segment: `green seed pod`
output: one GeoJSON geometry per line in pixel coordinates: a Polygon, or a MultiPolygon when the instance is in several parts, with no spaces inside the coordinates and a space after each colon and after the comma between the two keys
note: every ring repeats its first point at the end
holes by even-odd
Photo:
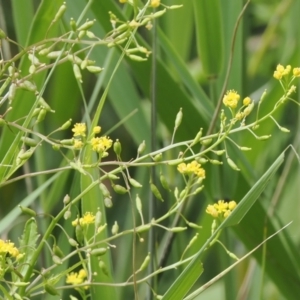
{"type": "Polygon", "coordinates": [[[214,165],[222,165],[223,163],[223,162],[216,160],[213,159],[209,160],[210,163],[214,165]]]}
{"type": "Polygon", "coordinates": [[[99,266],[102,272],[107,276],[109,275],[108,269],[107,268],[104,262],[102,260],[100,261],[99,262],[99,266]]]}
{"type": "Polygon", "coordinates": [[[183,5],[172,5],[167,8],[171,10],[173,9],[177,9],[183,7],[183,5]]]}
{"type": "Polygon", "coordinates": [[[140,155],[145,151],[146,145],[145,141],[143,141],[139,146],[137,151],[138,153],[138,155],[140,155]]]}
{"type": "Polygon", "coordinates": [[[128,190],[124,187],[120,185],[112,185],[112,187],[116,193],[120,194],[124,194],[128,192],[128,190]]]}
{"type": "Polygon", "coordinates": [[[74,33],[77,29],[77,26],[75,21],[72,17],[70,20],[70,26],[73,32],[74,30],[74,33]]]}
{"type": "Polygon", "coordinates": [[[70,238],[69,237],[68,241],[71,246],[76,247],[79,245],[74,239],[70,238]]]}
{"type": "Polygon", "coordinates": [[[77,56],[73,54],[69,54],[67,57],[69,61],[75,64],[80,65],[82,63],[82,59],[77,56]]]}
{"type": "Polygon", "coordinates": [[[88,62],[85,58],[80,65],[80,67],[82,70],[86,68],[88,64],[88,62]]]}
{"type": "Polygon", "coordinates": [[[31,283],[29,282],[14,282],[13,285],[18,287],[22,287],[27,286],[31,283]]]}
{"type": "Polygon", "coordinates": [[[103,248],[93,249],[90,254],[93,255],[97,256],[101,256],[105,254],[107,252],[107,248],[101,247],[103,248]]]}
{"type": "Polygon", "coordinates": [[[66,194],[63,200],[64,205],[66,205],[70,203],[70,199],[71,199],[69,195],[67,194],[66,194]]]}
{"type": "Polygon", "coordinates": [[[99,187],[101,192],[104,197],[111,197],[110,194],[109,190],[107,189],[106,185],[105,185],[101,182],[100,184],[99,182],[99,187]]]}
{"type": "Polygon", "coordinates": [[[71,139],[66,139],[60,140],[60,143],[63,145],[70,146],[74,144],[74,139],[73,138],[71,139]]]}
{"type": "Polygon", "coordinates": [[[153,157],[153,159],[156,163],[157,162],[161,162],[162,160],[162,153],[160,153],[156,155],[153,157]]]}
{"type": "Polygon", "coordinates": [[[7,36],[5,32],[0,28],[0,39],[5,39],[7,36]]]}
{"type": "Polygon", "coordinates": [[[16,300],[23,300],[23,299],[19,294],[15,292],[13,295],[16,300]]]}
{"type": "Polygon", "coordinates": [[[81,39],[85,36],[86,32],[85,30],[81,30],[80,32],[79,30],[78,37],[79,41],[81,39]]]}
{"type": "Polygon", "coordinates": [[[37,59],[33,54],[29,53],[28,56],[29,59],[32,65],[37,66],[41,64],[39,60],[38,61],[38,57],[37,59]]]}
{"type": "Polygon", "coordinates": [[[145,224],[147,225],[142,225],[136,228],[136,232],[139,233],[149,230],[151,226],[150,224],[145,224]]]}
{"type": "Polygon", "coordinates": [[[262,103],[265,98],[267,94],[267,90],[264,90],[264,91],[259,101],[259,105],[262,103]]]}
{"type": "Polygon", "coordinates": [[[37,117],[37,119],[36,123],[38,123],[42,122],[45,118],[47,111],[45,108],[42,108],[39,113],[37,117]]]}
{"type": "Polygon", "coordinates": [[[61,130],[65,130],[69,128],[72,124],[72,119],[70,119],[64,123],[59,129],[61,130]]]}
{"type": "Polygon", "coordinates": [[[54,296],[57,295],[59,295],[58,291],[56,290],[54,286],[50,285],[47,283],[44,285],[44,288],[46,292],[47,293],[54,296]]]}
{"type": "Polygon", "coordinates": [[[148,60],[146,58],[142,58],[142,57],[135,55],[131,54],[127,56],[131,59],[131,60],[140,62],[148,60]]]}
{"type": "Polygon", "coordinates": [[[57,50],[59,51],[54,51],[50,52],[47,54],[47,58],[51,59],[55,59],[62,56],[63,55],[63,51],[61,50],[57,50]]]}
{"type": "Polygon", "coordinates": [[[83,229],[79,224],[77,224],[75,230],[75,232],[76,238],[80,245],[81,244],[82,244],[84,240],[84,236],[83,229]]]}
{"type": "Polygon", "coordinates": [[[97,74],[101,72],[103,69],[103,68],[96,66],[86,66],[86,68],[89,72],[97,74]]]}
{"type": "Polygon", "coordinates": [[[272,136],[270,135],[265,135],[263,136],[257,137],[258,140],[266,140],[270,138],[272,136]]]}
{"type": "MultiPolygon", "coordinates": [[[[202,187],[198,187],[193,193],[193,195],[195,195],[202,191],[204,188],[204,186],[200,186],[202,187]]],[[[200,181],[199,185],[201,183],[200,181]]]]}
{"type": "Polygon", "coordinates": [[[129,178],[129,181],[132,186],[137,188],[141,188],[142,186],[139,182],[132,178],[129,178]]]}
{"type": "MultiPolygon", "coordinates": [[[[186,222],[189,227],[196,229],[200,229],[203,227],[201,226],[200,226],[194,223],[190,222],[186,222]]],[[[197,233],[196,235],[198,235],[197,233]]]]}
{"type": "Polygon", "coordinates": [[[51,112],[52,111],[50,106],[49,105],[44,99],[45,98],[38,96],[40,95],[37,95],[38,99],[39,106],[40,104],[42,107],[43,108],[47,111],[51,112]]]}
{"type": "Polygon", "coordinates": [[[69,210],[65,211],[64,215],[64,219],[67,220],[72,216],[71,212],[72,211],[69,210]]]}
{"type": "Polygon", "coordinates": [[[25,152],[22,153],[18,155],[18,158],[23,161],[23,160],[27,160],[31,157],[34,152],[35,148],[31,148],[25,152]]]}
{"type": "Polygon", "coordinates": [[[160,174],[160,181],[163,188],[169,191],[171,191],[168,183],[165,177],[161,172],[160,174]]]}
{"type": "Polygon", "coordinates": [[[61,249],[55,244],[54,246],[53,244],[53,249],[52,249],[54,254],[60,258],[62,259],[64,256],[64,255],[61,249]]]}
{"type": "Polygon", "coordinates": [[[244,110],[243,112],[245,116],[248,116],[250,114],[254,107],[254,102],[251,102],[244,110]]]}
{"type": "Polygon", "coordinates": [[[55,255],[53,255],[52,258],[53,262],[57,265],[61,265],[62,263],[61,259],[57,256],[55,255]]]}
{"type": "Polygon", "coordinates": [[[206,158],[202,157],[198,157],[197,156],[196,161],[202,165],[207,163],[208,161],[206,158]]]}
{"type": "Polygon", "coordinates": [[[117,222],[118,221],[115,221],[113,226],[112,227],[112,234],[115,235],[117,234],[119,230],[119,226],[117,222]]]}
{"type": "Polygon", "coordinates": [[[116,140],[113,145],[114,152],[116,153],[117,157],[121,157],[120,156],[122,150],[121,143],[120,144],[119,139],[116,139],[116,140]]]}
{"type": "Polygon", "coordinates": [[[51,22],[53,23],[57,22],[63,15],[65,13],[67,6],[66,8],[66,3],[64,2],[60,7],[54,18],[55,19],[51,22]]]}
{"type": "Polygon", "coordinates": [[[180,126],[183,116],[182,109],[181,107],[180,109],[176,116],[175,123],[175,130],[180,126]]]}
{"type": "Polygon", "coordinates": [[[113,180],[117,180],[121,178],[119,177],[114,174],[109,173],[108,175],[107,175],[109,179],[113,180]]]}
{"type": "Polygon", "coordinates": [[[36,66],[35,65],[31,65],[29,68],[29,74],[32,74],[30,75],[34,74],[36,70],[36,66]]]}
{"type": "Polygon", "coordinates": [[[32,117],[34,117],[38,116],[39,112],[40,114],[41,108],[35,108],[33,112],[32,117]]]}
{"type": "Polygon", "coordinates": [[[190,145],[191,147],[197,144],[200,140],[202,136],[203,132],[203,128],[200,128],[200,129],[193,141],[191,145],[190,145]]]}
{"type": "Polygon", "coordinates": [[[95,216],[95,226],[98,227],[100,225],[102,217],[102,214],[100,210],[98,209],[95,216]]]}
{"type": "Polygon", "coordinates": [[[244,151],[248,151],[252,150],[252,148],[246,147],[240,147],[240,150],[244,151]]]}
{"type": "Polygon", "coordinates": [[[35,140],[31,138],[27,137],[21,137],[22,142],[26,145],[32,147],[34,147],[38,145],[38,141],[35,140]]]}
{"type": "Polygon", "coordinates": [[[60,150],[60,146],[56,144],[53,144],[52,147],[52,149],[56,151],[60,150]]]}
{"type": "Polygon", "coordinates": [[[104,199],[104,203],[105,207],[110,208],[113,206],[113,201],[112,203],[111,197],[105,197],[104,199]]]}
{"type": "Polygon", "coordinates": [[[82,76],[79,66],[77,64],[73,64],[73,70],[75,78],[81,83],[82,83],[82,76]]]}
{"type": "Polygon", "coordinates": [[[179,196],[179,200],[180,199],[186,198],[185,197],[187,193],[187,189],[185,188],[180,192],[179,196]]]}
{"type": "Polygon", "coordinates": [[[93,26],[96,21],[97,20],[91,20],[93,21],[88,21],[86,22],[77,29],[77,31],[85,31],[93,26]]]}
{"type": "Polygon", "coordinates": [[[35,84],[31,83],[31,82],[26,80],[26,81],[23,82],[19,84],[19,88],[24,89],[31,92],[36,92],[37,88],[35,84]]]}
{"type": "Polygon", "coordinates": [[[213,151],[216,155],[220,156],[224,154],[225,152],[225,150],[215,150],[217,151],[213,151]]]}
{"type": "Polygon", "coordinates": [[[144,260],[139,270],[140,271],[145,270],[148,266],[151,258],[150,253],[150,251],[144,260]]]}
{"type": "Polygon", "coordinates": [[[8,95],[9,103],[10,103],[14,100],[16,93],[16,91],[17,87],[15,83],[12,83],[9,88],[8,95]]]}
{"type": "Polygon", "coordinates": [[[165,9],[158,11],[154,13],[152,13],[150,17],[153,18],[157,18],[161,16],[166,12],[166,7],[165,9]]]}
{"type": "Polygon", "coordinates": [[[7,124],[5,120],[2,118],[0,118],[0,127],[1,127],[7,124]]]}
{"type": "Polygon", "coordinates": [[[162,201],[162,202],[164,201],[161,194],[156,186],[152,183],[150,183],[150,187],[152,192],[157,199],[162,201]]]}
{"type": "Polygon", "coordinates": [[[89,31],[87,31],[86,34],[89,38],[94,39],[92,38],[96,38],[95,34],[93,32],[89,31]]]}
{"type": "Polygon", "coordinates": [[[291,132],[290,131],[290,130],[284,127],[279,127],[280,131],[287,133],[291,132]]]}
{"type": "Polygon", "coordinates": [[[35,211],[29,208],[21,206],[20,204],[19,207],[21,209],[22,213],[28,215],[32,217],[35,217],[37,215],[35,211]]]}
{"type": "Polygon", "coordinates": [[[199,142],[201,143],[201,144],[205,146],[208,146],[210,143],[211,145],[212,139],[205,139],[199,142]]]}
{"type": "Polygon", "coordinates": [[[142,203],[140,198],[138,194],[136,196],[136,207],[139,213],[143,212],[142,211],[142,203]]]}
{"type": "Polygon", "coordinates": [[[39,51],[38,53],[40,56],[44,56],[49,54],[51,50],[51,47],[47,48],[46,48],[39,51]]]}
{"type": "Polygon", "coordinates": [[[127,38],[129,37],[124,37],[126,38],[120,39],[119,38],[114,41],[113,43],[114,45],[118,45],[122,44],[129,39],[127,38]]]}
{"type": "Polygon", "coordinates": [[[169,231],[172,232],[173,232],[175,233],[184,231],[188,228],[186,227],[172,227],[174,228],[170,228],[169,231]]]}

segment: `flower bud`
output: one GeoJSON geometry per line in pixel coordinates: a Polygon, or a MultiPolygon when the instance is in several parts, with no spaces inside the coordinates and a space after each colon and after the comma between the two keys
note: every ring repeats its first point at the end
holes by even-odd
{"type": "Polygon", "coordinates": [[[68,194],[66,195],[65,196],[63,200],[64,205],[66,205],[70,202],[70,198],[71,199],[69,195],[68,194]]]}
{"type": "Polygon", "coordinates": [[[72,17],[70,20],[70,26],[73,32],[74,30],[74,33],[77,29],[77,26],[75,21],[72,17]]]}
{"type": "Polygon", "coordinates": [[[67,220],[72,216],[70,215],[72,215],[70,210],[66,210],[68,211],[65,211],[64,215],[64,219],[67,220]]]}
{"type": "Polygon", "coordinates": [[[8,95],[9,103],[10,103],[14,100],[16,93],[16,91],[17,87],[15,83],[12,83],[9,88],[8,95]]]}
{"type": "Polygon", "coordinates": [[[38,123],[42,122],[45,118],[47,111],[45,108],[42,108],[39,113],[37,117],[37,119],[36,123],[38,123]]]}
{"type": "Polygon", "coordinates": [[[90,254],[93,255],[98,256],[96,257],[104,255],[107,251],[107,248],[102,247],[102,248],[93,249],[90,254]]]}
{"type": "Polygon", "coordinates": [[[138,155],[140,155],[145,151],[146,145],[145,141],[143,141],[139,146],[137,151],[138,153],[138,155]]]}
{"type": "Polygon", "coordinates": [[[142,203],[140,198],[138,194],[136,196],[136,207],[139,213],[143,212],[142,211],[142,203]]]}
{"type": "Polygon", "coordinates": [[[24,89],[31,92],[35,92],[37,89],[36,85],[32,83],[29,81],[25,80],[25,81],[19,84],[19,88],[24,89]]]}
{"type": "Polygon", "coordinates": [[[181,107],[180,109],[176,116],[175,123],[175,129],[176,129],[180,126],[182,119],[183,116],[182,109],[181,107]]]}
{"type": "Polygon", "coordinates": [[[62,263],[61,259],[56,255],[53,255],[52,258],[53,262],[57,265],[61,265],[62,263]]]}
{"type": "Polygon", "coordinates": [[[121,157],[120,156],[122,150],[121,143],[120,144],[119,139],[116,139],[116,140],[113,145],[114,152],[116,153],[117,157],[121,157]]]}
{"type": "Polygon", "coordinates": [[[162,161],[162,153],[160,153],[156,155],[153,157],[153,159],[155,162],[159,162],[162,161]]]}
{"type": "Polygon", "coordinates": [[[38,100],[38,102],[40,106],[43,106],[41,107],[48,111],[52,111],[50,106],[49,105],[44,99],[44,98],[38,95],[37,94],[38,100]]]}

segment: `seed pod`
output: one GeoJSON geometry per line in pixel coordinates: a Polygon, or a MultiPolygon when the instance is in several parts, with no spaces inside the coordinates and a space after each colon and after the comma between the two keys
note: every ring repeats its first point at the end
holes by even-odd
{"type": "Polygon", "coordinates": [[[88,21],[86,22],[77,29],[77,31],[85,31],[93,26],[96,21],[97,20],[91,20],[93,21],[88,21]]]}
{"type": "Polygon", "coordinates": [[[60,7],[54,18],[54,20],[52,22],[54,23],[61,18],[66,10],[67,6],[66,8],[66,3],[64,2],[60,7]]]}
{"type": "Polygon", "coordinates": [[[203,128],[201,128],[194,139],[191,145],[189,146],[191,147],[197,144],[200,140],[202,136],[203,132],[203,128]]]}
{"type": "Polygon", "coordinates": [[[18,155],[18,158],[22,160],[27,160],[31,157],[34,152],[35,148],[31,148],[25,152],[22,153],[18,155]]]}
{"type": "Polygon", "coordinates": [[[63,258],[64,256],[64,255],[61,249],[55,244],[53,247],[53,249],[52,249],[54,254],[60,258],[63,258]]]}
{"type": "Polygon", "coordinates": [[[69,61],[75,64],[81,65],[80,64],[82,63],[82,59],[77,56],[73,54],[70,54],[67,56],[69,61]]]}
{"type": "Polygon", "coordinates": [[[101,256],[105,254],[107,252],[107,248],[101,247],[103,248],[93,249],[90,254],[93,255],[97,256],[101,256]]]}
{"type": "Polygon", "coordinates": [[[222,165],[223,163],[223,162],[216,160],[213,159],[209,160],[210,163],[214,165],[222,165]]]}
{"type": "Polygon", "coordinates": [[[0,28],[0,39],[5,39],[7,36],[5,32],[0,28]]]}
{"type": "Polygon", "coordinates": [[[75,233],[77,241],[81,244],[82,244],[84,240],[84,236],[83,229],[79,224],[77,224],[75,229],[75,233]]]}
{"type": "Polygon", "coordinates": [[[79,66],[77,64],[73,64],[73,70],[75,78],[81,83],[82,83],[82,76],[79,66]]]}
{"type": "Polygon", "coordinates": [[[64,123],[60,128],[60,130],[64,130],[68,129],[71,125],[72,123],[72,119],[70,119],[64,123]]]}
{"type": "Polygon", "coordinates": [[[117,138],[113,145],[114,152],[116,153],[117,157],[121,157],[120,156],[122,149],[121,144],[117,138]]]}
{"type": "Polygon", "coordinates": [[[96,66],[86,66],[86,68],[89,72],[97,74],[101,72],[103,69],[103,68],[96,66]]]}
{"type": "Polygon", "coordinates": [[[161,16],[166,12],[166,8],[164,9],[151,14],[151,18],[157,18],[161,16]]]}
{"type": "Polygon", "coordinates": [[[38,61],[38,57],[37,59],[33,54],[29,53],[28,56],[29,60],[30,60],[32,65],[37,66],[41,64],[39,60],[38,61]]]}
{"type": "Polygon", "coordinates": [[[71,198],[70,197],[68,194],[66,194],[63,200],[64,205],[70,204],[69,203],[71,198]]]}
{"type": "Polygon", "coordinates": [[[204,187],[205,186],[200,186],[202,187],[198,187],[193,193],[193,195],[195,195],[202,191],[204,187]]]}
{"type": "Polygon", "coordinates": [[[201,226],[200,226],[192,222],[186,222],[189,227],[196,229],[200,229],[203,227],[201,226]]]}
{"type": "Polygon", "coordinates": [[[60,146],[56,144],[53,144],[52,147],[52,149],[56,151],[60,150],[60,146]]]}
{"type": "Polygon", "coordinates": [[[165,177],[161,172],[160,175],[160,181],[163,188],[169,191],[171,191],[169,187],[169,185],[165,177]]]}
{"type": "Polygon", "coordinates": [[[206,158],[202,157],[198,157],[197,156],[196,161],[202,165],[207,163],[208,161],[206,158]]]}
{"type": "Polygon", "coordinates": [[[26,145],[32,147],[34,147],[38,145],[38,141],[35,140],[31,138],[27,137],[21,137],[22,142],[26,145]]]}
{"type": "Polygon", "coordinates": [[[61,265],[62,263],[61,259],[57,256],[55,255],[53,255],[52,258],[53,262],[57,265],[61,265]]]}
{"type": "Polygon", "coordinates": [[[70,146],[74,144],[74,139],[73,138],[71,139],[66,139],[60,140],[60,143],[63,145],[70,146]]]}
{"type": "Polygon", "coordinates": [[[100,261],[99,262],[99,266],[102,272],[107,276],[109,275],[108,269],[107,268],[104,262],[102,260],[100,261]]]}
{"type": "Polygon", "coordinates": [[[146,147],[146,144],[144,140],[143,141],[139,146],[137,152],[138,152],[138,156],[139,155],[143,153],[146,147]]]}
{"type": "Polygon", "coordinates": [[[140,268],[139,267],[139,271],[141,271],[147,268],[149,264],[151,258],[150,253],[150,251],[144,260],[140,268]]]}
{"type": "Polygon", "coordinates": [[[138,194],[136,196],[136,206],[139,213],[143,212],[142,211],[142,203],[140,198],[138,194]]]}
{"type": "Polygon", "coordinates": [[[45,98],[38,96],[40,95],[37,95],[38,99],[38,102],[42,107],[43,108],[48,111],[50,112],[52,111],[50,106],[49,105],[44,99],[45,98]]]}
{"type": "Polygon", "coordinates": [[[54,296],[57,295],[59,295],[58,291],[53,286],[48,284],[47,282],[44,286],[44,288],[46,292],[47,293],[54,296]]]}
{"type": "Polygon", "coordinates": [[[88,64],[88,62],[85,58],[80,65],[80,67],[82,70],[86,68],[88,64]]]}
{"type": "Polygon", "coordinates": [[[16,93],[16,91],[17,87],[15,83],[12,83],[9,88],[8,95],[9,103],[10,103],[14,100],[16,93]]]}
{"type": "Polygon", "coordinates": [[[64,215],[64,219],[67,220],[72,216],[70,215],[72,215],[70,210],[66,210],[68,211],[65,211],[64,215]]]}
{"type": "Polygon", "coordinates": [[[156,186],[152,183],[150,183],[150,187],[152,192],[157,199],[162,201],[162,202],[164,201],[161,194],[156,186]]]}
{"type": "Polygon", "coordinates": [[[220,156],[224,154],[225,152],[225,150],[215,150],[217,151],[213,151],[216,155],[220,156]]]}
{"type": "Polygon", "coordinates": [[[131,56],[131,54],[127,56],[131,59],[131,60],[140,62],[148,60],[145,58],[143,58],[139,56],[135,55],[132,54],[131,56]]]}
{"type": "Polygon", "coordinates": [[[112,203],[111,197],[105,197],[104,200],[104,204],[107,208],[111,208],[113,205],[113,201],[112,203]]]}
{"type": "Polygon", "coordinates": [[[162,153],[160,153],[156,155],[153,157],[153,159],[156,163],[157,162],[161,162],[162,160],[162,153]]]}
{"type": "Polygon", "coordinates": [[[0,118],[0,127],[1,127],[7,124],[5,120],[2,118],[0,118]]]}
{"type": "Polygon", "coordinates": [[[244,151],[248,151],[252,150],[252,148],[244,147],[240,147],[240,150],[244,151]]]}
{"type": "Polygon", "coordinates": [[[119,177],[114,174],[109,173],[108,175],[107,175],[109,179],[113,180],[117,180],[121,177],[119,177]]]}
{"type": "Polygon", "coordinates": [[[264,90],[263,95],[262,93],[261,97],[259,101],[259,105],[262,103],[267,94],[267,90],[264,90]]]}
{"type": "Polygon", "coordinates": [[[113,226],[112,227],[112,234],[115,235],[117,234],[119,230],[119,226],[117,222],[118,221],[115,221],[113,226]]]}
{"type": "Polygon", "coordinates": [[[284,127],[279,127],[280,131],[287,133],[291,132],[290,131],[290,130],[284,127]]]}
{"type": "Polygon", "coordinates": [[[100,225],[102,217],[102,214],[100,210],[98,209],[95,216],[95,226],[98,227],[100,225]]]}
{"type": "Polygon", "coordinates": [[[78,244],[74,239],[70,238],[69,237],[68,241],[71,246],[76,247],[78,246],[78,244]]]}
{"type": "Polygon", "coordinates": [[[32,83],[31,82],[26,80],[26,81],[23,82],[19,84],[19,88],[24,89],[31,92],[35,92],[37,89],[36,85],[32,83]]]}
{"type": "Polygon", "coordinates": [[[174,126],[175,130],[180,126],[183,116],[182,109],[181,107],[180,109],[176,116],[175,123],[175,128],[174,126]]]}
{"type": "Polygon", "coordinates": [[[45,118],[47,111],[45,108],[42,108],[39,113],[37,119],[36,123],[42,122],[45,118]]]}
{"type": "MultiPolygon", "coordinates": [[[[18,287],[22,287],[27,286],[31,283],[29,282],[14,282],[13,285],[18,287]]],[[[22,299],[21,297],[20,299],[22,299]]]]}
{"type": "Polygon", "coordinates": [[[71,29],[75,32],[77,30],[77,26],[75,21],[72,17],[70,20],[70,25],[71,29]]]}
{"type": "Polygon", "coordinates": [[[39,51],[38,53],[40,56],[44,56],[49,54],[51,50],[51,47],[47,48],[46,48],[39,51]]]}
{"type": "Polygon", "coordinates": [[[183,7],[183,5],[172,5],[167,8],[172,10],[173,9],[177,9],[183,7]]]}
{"type": "Polygon", "coordinates": [[[112,185],[112,187],[116,193],[120,194],[124,194],[128,192],[128,190],[124,187],[120,185],[112,185]]]}
{"type": "Polygon", "coordinates": [[[172,227],[174,228],[170,228],[169,231],[172,232],[173,232],[175,233],[184,231],[188,228],[186,227],[172,227]]]}
{"type": "Polygon", "coordinates": [[[29,74],[31,74],[31,75],[35,73],[36,69],[35,65],[31,65],[29,68],[29,74]]]}
{"type": "Polygon", "coordinates": [[[19,207],[21,209],[22,213],[28,215],[32,217],[35,217],[37,215],[35,211],[29,208],[21,206],[20,204],[19,207]]]}
{"type": "Polygon", "coordinates": [[[211,145],[212,139],[205,139],[200,142],[200,143],[205,146],[208,146],[210,143],[211,145]]]}
{"type": "Polygon", "coordinates": [[[132,186],[137,188],[141,188],[142,186],[139,182],[132,178],[129,178],[129,181],[132,186]]]}
{"type": "Polygon", "coordinates": [[[61,50],[57,50],[59,51],[53,51],[47,54],[47,58],[51,59],[55,59],[62,56],[63,55],[63,51],[61,50]]]}
{"type": "Polygon", "coordinates": [[[104,197],[110,197],[110,193],[107,188],[106,185],[105,185],[101,182],[100,181],[99,186],[100,190],[104,197]]]}
{"type": "Polygon", "coordinates": [[[89,38],[94,39],[92,38],[96,38],[95,34],[93,32],[89,31],[87,31],[86,34],[89,38]]]}
{"type": "Polygon", "coordinates": [[[265,135],[263,136],[257,137],[258,140],[266,140],[270,138],[272,136],[270,135],[265,135]]]}
{"type": "Polygon", "coordinates": [[[86,32],[85,30],[81,30],[83,31],[79,31],[78,36],[79,41],[81,39],[85,36],[86,32]]]}

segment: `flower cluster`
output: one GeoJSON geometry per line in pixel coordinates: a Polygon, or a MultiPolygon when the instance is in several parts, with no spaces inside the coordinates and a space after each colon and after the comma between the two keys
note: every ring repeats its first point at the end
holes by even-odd
{"type": "Polygon", "coordinates": [[[240,95],[234,90],[230,90],[224,95],[223,100],[224,105],[230,108],[235,109],[237,106],[238,102],[240,98],[240,95]]]}
{"type": "Polygon", "coordinates": [[[83,269],[81,269],[78,273],[76,272],[71,272],[71,273],[67,275],[66,282],[66,283],[74,285],[80,284],[84,282],[84,281],[87,277],[87,272],[83,269]]]}
{"type": "MultiPolygon", "coordinates": [[[[290,74],[292,67],[291,69],[291,65],[288,65],[285,67],[280,64],[278,64],[275,71],[274,72],[273,77],[278,80],[280,80],[285,76],[289,74],[290,74]]],[[[297,68],[293,68],[293,76],[296,77],[300,77],[300,69],[298,66],[297,68]]]]}
{"type": "Polygon", "coordinates": [[[13,245],[15,244],[9,241],[3,241],[1,238],[0,240],[0,255],[6,256],[8,254],[13,257],[14,257],[18,259],[23,255],[21,254],[20,254],[18,249],[13,245]]]}
{"type": "Polygon", "coordinates": [[[108,155],[109,154],[105,151],[108,150],[112,145],[112,141],[109,137],[105,136],[101,137],[96,137],[92,138],[90,142],[92,146],[93,151],[97,152],[97,153],[101,154],[101,157],[104,157],[108,155]]]}
{"type": "Polygon", "coordinates": [[[208,205],[205,212],[216,218],[220,217],[220,218],[224,219],[230,215],[230,214],[236,206],[237,205],[235,201],[226,202],[223,200],[219,200],[218,203],[216,203],[212,205],[208,205]]]}
{"type": "Polygon", "coordinates": [[[72,220],[72,225],[75,226],[77,226],[79,224],[81,226],[90,225],[88,224],[93,224],[95,221],[95,216],[90,212],[86,212],[83,217],[79,218],[76,218],[73,222],[72,220]]]}
{"type": "Polygon", "coordinates": [[[205,171],[198,162],[194,160],[190,163],[186,164],[187,163],[181,163],[177,166],[177,170],[182,174],[186,175],[190,175],[194,174],[198,177],[202,179],[206,178],[205,177],[205,171]]]}

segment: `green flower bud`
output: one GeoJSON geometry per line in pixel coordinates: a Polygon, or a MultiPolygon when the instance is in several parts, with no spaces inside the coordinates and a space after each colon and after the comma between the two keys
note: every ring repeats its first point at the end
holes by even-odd
{"type": "Polygon", "coordinates": [[[156,186],[152,183],[150,183],[150,187],[152,192],[157,199],[162,201],[162,202],[164,201],[161,194],[156,186]]]}
{"type": "Polygon", "coordinates": [[[69,237],[68,241],[71,246],[76,247],[79,245],[74,239],[70,238],[69,237]]]}
{"type": "Polygon", "coordinates": [[[62,145],[71,146],[74,144],[74,139],[73,138],[71,139],[66,139],[60,140],[60,142],[62,145]]]}
{"type": "Polygon", "coordinates": [[[162,160],[162,153],[160,153],[156,155],[153,157],[153,159],[156,163],[157,162],[161,162],[162,160]]]}
{"type": "Polygon", "coordinates": [[[65,130],[69,128],[72,124],[72,119],[70,119],[64,123],[59,129],[61,130],[65,130]]]}
{"type": "Polygon", "coordinates": [[[131,54],[127,56],[131,59],[131,60],[140,62],[148,60],[146,58],[142,58],[142,57],[135,55],[131,54]]]}
{"type": "Polygon", "coordinates": [[[77,241],[81,244],[82,244],[84,240],[84,236],[83,229],[78,223],[75,228],[75,233],[77,241]]]}
{"type": "Polygon", "coordinates": [[[53,247],[53,249],[52,249],[54,254],[60,258],[63,258],[64,256],[64,255],[61,249],[55,244],[53,247]]]}
{"type": "Polygon", "coordinates": [[[86,68],[88,64],[88,62],[85,58],[80,65],[80,67],[82,70],[86,68]]]}
{"type": "Polygon", "coordinates": [[[65,205],[69,204],[70,200],[71,199],[69,195],[68,194],[66,195],[65,196],[63,200],[64,205],[65,205]]]}
{"type": "Polygon", "coordinates": [[[38,53],[40,56],[44,56],[49,54],[51,50],[51,47],[47,48],[46,48],[39,51],[38,53]]]}
{"type": "Polygon", "coordinates": [[[31,65],[29,68],[29,74],[32,74],[30,75],[34,74],[36,70],[36,66],[35,65],[31,65]]]}
{"type": "Polygon", "coordinates": [[[166,12],[166,8],[164,9],[151,14],[151,18],[157,18],[161,16],[166,12]]]}
{"type": "Polygon", "coordinates": [[[213,151],[216,155],[220,156],[224,154],[225,152],[225,150],[215,150],[217,151],[213,151]]]}
{"type": "Polygon", "coordinates": [[[42,108],[39,113],[37,119],[36,123],[38,123],[42,122],[45,118],[47,111],[45,108],[42,108]]]}
{"type": "Polygon", "coordinates": [[[202,165],[207,163],[208,161],[209,160],[203,157],[198,157],[197,156],[196,161],[202,165]]]}
{"type": "Polygon", "coordinates": [[[79,30],[78,37],[79,41],[81,39],[85,36],[86,32],[85,30],[81,30],[80,32],[79,30]]]}
{"type": "Polygon", "coordinates": [[[47,111],[51,112],[52,111],[50,106],[49,105],[44,99],[45,98],[43,98],[38,95],[37,94],[38,100],[39,105],[47,111]]]}
{"type": "Polygon", "coordinates": [[[136,207],[139,213],[143,212],[142,211],[142,203],[140,198],[138,194],[136,196],[136,207]]]}
{"type": "Polygon", "coordinates": [[[19,84],[19,88],[24,89],[31,92],[35,92],[37,89],[36,85],[32,83],[29,81],[25,80],[25,81],[19,84]]]}
{"type": "Polygon", "coordinates": [[[163,188],[169,191],[171,191],[169,187],[169,185],[165,177],[161,172],[160,175],[160,182],[163,188]]]}
{"type": "Polygon", "coordinates": [[[66,10],[67,6],[66,8],[66,4],[64,1],[63,5],[61,5],[58,11],[55,16],[53,21],[52,22],[54,23],[60,19],[63,15],[66,10]]]}
{"type": "Polygon", "coordinates": [[[116,140],[113,145],[114,152],[116,153],[117,157],[121,157],[120,156],[122,150],[121,143],[120,144],[119,139],[116,139],[116,140]]]}
{"type": "Polygon", "coordinates": [[[25,152],[24,152],[20,154],[19,154],[17,158],[18,158],[23,161],[23,160],[27,160],[31,157],[34,152],[35,148],[30,148],[30,149],[25,152]]]}
{"type": "Polygon", "coordinates": [[[39,60],[38,61],[38,57],[37,59],[33,54],[29,53],[28,56],[29,60],[30,60],[32,65],[37,66],[41,64],[39,60]]]}
{"type": "Polygon", "coordinates": [[[66,210],[68,211],[65,211],[64,215],[64,219],[67,220],[72,216],[70,215],[72,215],[70,210],[66,210]]]}
{"type": "Polygon", "coordinates": [[[9,103],[10,103],[14,100],[16,93],[16,91],[17,87],[15,83],[12,83],[9,88],[8,95],[9,103]]]}
{"type": "Polygon", "coordinates": [[[94,39],[92,38],[96,38],[95,34],[93,32],[89,31],[87,31],[86,34],[89,38],[94,39]]]}
{"type": "Polygon", "coordinates": [[[5,39],[7,36],[5,32],[0,28],[0,39],[5,39]]]}
{"type": "Polygon", "coordinates": [[[51,59],[55,59],[62,56],[64,53],[62,50],[57,50],[59,51],[53,51],[47,54],[47,58],[51,59]]]}
{"type": "Polygon", "coordinates": [[[143,141],[139,146],[137,151],[138,153],[138,155],[140,155],[145,151],[146,145],[145,141],[143,141]]]}
{"type": "Polygon", "coordinates": [[[60,150],[60,146],[56,144],[53,144],[52,147],[52,149],[56,151],[60,150]]]}
{"type": "Polygon", "coordinates": [[[109,179],[113,180],[117,180],[121,177],[119,177],[114,174],[109,173],[108,175],[107,175],[109,179]]]}
{"type": "Polygon", "coordinates": [[[197,144],[200,140],[202,136],[203,132],[203,128],[201,128],[194,139],[191,145],[190,145],[191,147],[197,144]]]}
{"type": "Polygon", "coordinates": [[[244,151],[248,151],[252,150],[252,148],[244,147],[240,147],[240,150],[244,151]]]}
{"type": "Polygon", "coordinates": [[[213,159],[209,160],[210,163],[214,165],[222,165],[223,163],[223,162],[216,160],[213,159]]]}

